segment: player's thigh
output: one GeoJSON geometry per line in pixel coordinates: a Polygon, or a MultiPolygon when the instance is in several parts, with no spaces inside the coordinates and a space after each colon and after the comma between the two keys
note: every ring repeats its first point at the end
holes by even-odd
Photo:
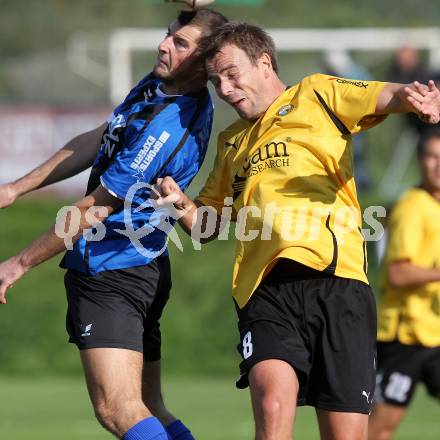
{"type": "Polygon", "coordinates": [[[249,373],[249,383],[252,399],[256,406],[261,406],[261,404],[266,398],[271,401],[276,401],[286,405],[290,409],[294,409],[296,405],[299,386],[298,378],[294,370],[290,364],[282,360],[274,359],[268,359],[257,363],[252,367],[249,373]]]}
{"type": "Polygon", "coordinates": [[[113,402],[120,401],[141,401],[141,390],[143,359],[142,353],[131,350],[115,348],[95,348],[93,349],[85,349],[80,351],[84,371],[91,400],[95,407],[104,403],[110,406],[113,402]]]}
{"type": "Polygon", "coordinates": [[[327,411],[318,408],[316,411],[318,419],[321,440],[367,440],[368,432],[368,415],[359,413],[327,411]]]}
{"type": "Polygon", "coordinates": [[[284,439],[291,438],[297,403],[299,384],[295,371],[290,364],[284,361],[276,359],[267,359],[255,364],[251,369],[249,373],[249,383],[253,410],[256,428],[256,438],[275,438],[284,439]]]}

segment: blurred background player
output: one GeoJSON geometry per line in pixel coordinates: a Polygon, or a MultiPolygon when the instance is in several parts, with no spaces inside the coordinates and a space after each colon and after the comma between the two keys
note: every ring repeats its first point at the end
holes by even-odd
{"type": "Polygon", "coordinates": [[[440,400],[440,129],[432,129],[423,134],[417,148],[421,182],[420,186],[407,191],[393,209],[388,226],[388,241],[384,267],[384,281],[383,295],[379,306],[378,323],[378,369],[375,402],[369,424],[369,440],[387,440],[391,439],[413,397],[418,383],[423,383],[431,396],[440,400]]]}
{"type": "MultiPolygon", "coordinates": [[[[404,45],[395,51],[392,63],[389,70],[387,79],[391,82],[402,83],[409,83],[414,81],[418,81],[424,83],[430,78],[432,78],[432,72],[429,72],[425,63],[421,56],[420,51],[410,45],[404,45]]],[[[409,113],[405,115],[406,125],[416,132],[418,134],[427,127],[425,125],[415,114],[409,113]]]]}
{"type": "MultiPolygon", "coordinates": [[[[85,197],[76,203],[80,218],[73,249],[67,252],[61,266],[68,269],[65,278],[68,301],[67,328],[70,338],[79,348],[90,396],[98,419],[103,426],[119,438],[126,440],[169,439],[189,440],[193,438],[188,429],[165,408],[161,393],[160,378],[161,343],[159,321],[171,287],[169,260],[166,250],[166,231],[154,227],[159,220],[150,206],[137,210],[149,197],[148,183],[152,183],[159,177],[170,174],[184,187],[188,186],[203,162],[212,126],[213,106],[206,85],[207,78],[203,60],[198,50],[199,42],[227,20],[222,14],[207,10],[182,12],[169,27],[166,36],[159,46],[155,70],[143,79],[114,111],[107,123],[74,139],[45,163],[15,182],[0,186],[0,207],[6,207],[23,194],[69,177],[93,165],[85,197]],[[125,224],[126,229],[151,225],[139,242],[142,251],[125,235],[118,232],[124,225],[124,201],[137,182],[143,185],[131,198],[131,225],[125,224]],[[94,237],[99,222],[105,222],[106,234],[98,239],[94,237]],[[91,220],[87,215],[92,208],[94,215],[91,220]],[[92,226],[88,235],[81,233],[92,226]]],[[[0,303],[6,303],[6,291],[30,269],[64,250],[66,244],[55,232],[56,226],[21,252],[0,265],[0,303]]]]}

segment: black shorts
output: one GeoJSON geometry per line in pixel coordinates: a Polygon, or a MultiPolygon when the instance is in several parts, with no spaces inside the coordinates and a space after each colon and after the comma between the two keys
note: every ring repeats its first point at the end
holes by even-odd
{"type": "Polygon", "coordinates": [[[69,342],[75,343],[79,349],[102,348],[123,348],[143,352],[145,360],[152,361],[160,360],[161,354],[161,337],[159,319],[168,300],[171,284],[170,263],[168,257],[161,256],[145,266],[106,271],[99,273],[95,276],[83,274],[69,269],[65,276],[65,283],[68,305],[66,324],[67,331],[70,337],[69,342]]]}
{"type": "Polygon", "coordinates": [[[335,277],[312,269],[290,260],[280,259],[252,296],[243,309],[237,309],[241,342],[237,347],[244,360],[240,363],[241,377],[237,382],[239,389],[248,386],[247,374],[254,365],[263,360],[278,359],[288,362],[296,371],[300,385],[298,405],[309,405],[325,410],[368,414],[371,408],[375,379],[376,316],[375,300],[369,286],[359,281],[335,277]]]}
{"type": "Polygon", "coordinates": [[[393,342],[378,342],[377,348],[378,352],[378,364],[377,383],[375,393],[375,400],[378,402],[401,406],[407,406],[411,402],[416,386],[419,382],[424,383],[429,393],[434,397],[440,399],[440,347],[429,348],[418,345],[405,345],[395,341],[393,342]]]}

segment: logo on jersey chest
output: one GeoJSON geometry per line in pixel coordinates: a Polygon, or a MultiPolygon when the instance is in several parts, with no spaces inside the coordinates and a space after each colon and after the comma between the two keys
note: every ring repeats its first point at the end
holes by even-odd
{"type": "Polygon", "coordinates": [[[257,151],[247,158],[243,166],[243,171],[250,176],[252,175],[252,168],[257,168],[264,162],[266,162],[271,159],[274,160],[290,157],[287,151],[287,146],[285,142],[271,142],[261,147],[259,147],[257,151]]]}
{"type": "Polygon", "coordinates": [[[241,172],[237,173],[232,184],[234,193],[233,198],[234,200],[241,194],[245,187],[247,178],[257,175],[267,169],[277,168],[281,168],[290,166],[290,156],[287,150],[287,143],[280,141],[282,142],[271,142],[260,147],[246,159],[242,167],[241,172]]]}
{"type": "Polygon", "coordinates": [[[143,174],[148,167],[165,144],[171,136],[168,132],[164,130],[158,138],[152,135],[148,136],[141,149],[134,160],[129,167],[137,172],[134,176],[138,178],[138,181],[142,179],[143,174]]]}
{"type": "Polygon", "coordinates": [[[294,109],[294,106],[290,104],[286,105],[285,105],[280,108],[277,114],[279,116],[285,116],[289,113],[294,109]]]}

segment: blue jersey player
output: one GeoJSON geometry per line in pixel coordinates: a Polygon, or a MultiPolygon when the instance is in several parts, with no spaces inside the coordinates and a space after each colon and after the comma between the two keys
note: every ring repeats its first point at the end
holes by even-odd
{"type": "Polygon", "coordinates": [[[79,348],[88,388],[97,418],[104,427],[116,436],[125,440],[170,439],[188,440],[193,438],[189,430],[165,408],[160,387],[160,354],[161,340],[159,321],[171,287],[169,262],[166,250],[166,238],[173,222],[149,204],[151,184],[161,177],[172,176],[183,189],[188,186],[203,162],[212,126],[213,106],[206,85],[207,79],[198,43],[227,20],[220,14],[206,8],[198,11],[184,12],[170,25],[166,36],[159,46],[157,61],[153,71],[138,83],[103,125],[72,140],[46,162],[24,177],[12,183],[0,185],[0,209],[9,206],[20,196],[33,190],[67,178],[93,165],[85,197],[65,211],[64,222],[58,222],[45,234],[17,255],[0,264],[0,303],[6,303],[6,291],[31,268],[68,248],[61,264],[66,269],[65,282],[68,302],[67,327],[71,342],[79,348]],[[73,231],[69,242],[60,231],[73,231]]]}

